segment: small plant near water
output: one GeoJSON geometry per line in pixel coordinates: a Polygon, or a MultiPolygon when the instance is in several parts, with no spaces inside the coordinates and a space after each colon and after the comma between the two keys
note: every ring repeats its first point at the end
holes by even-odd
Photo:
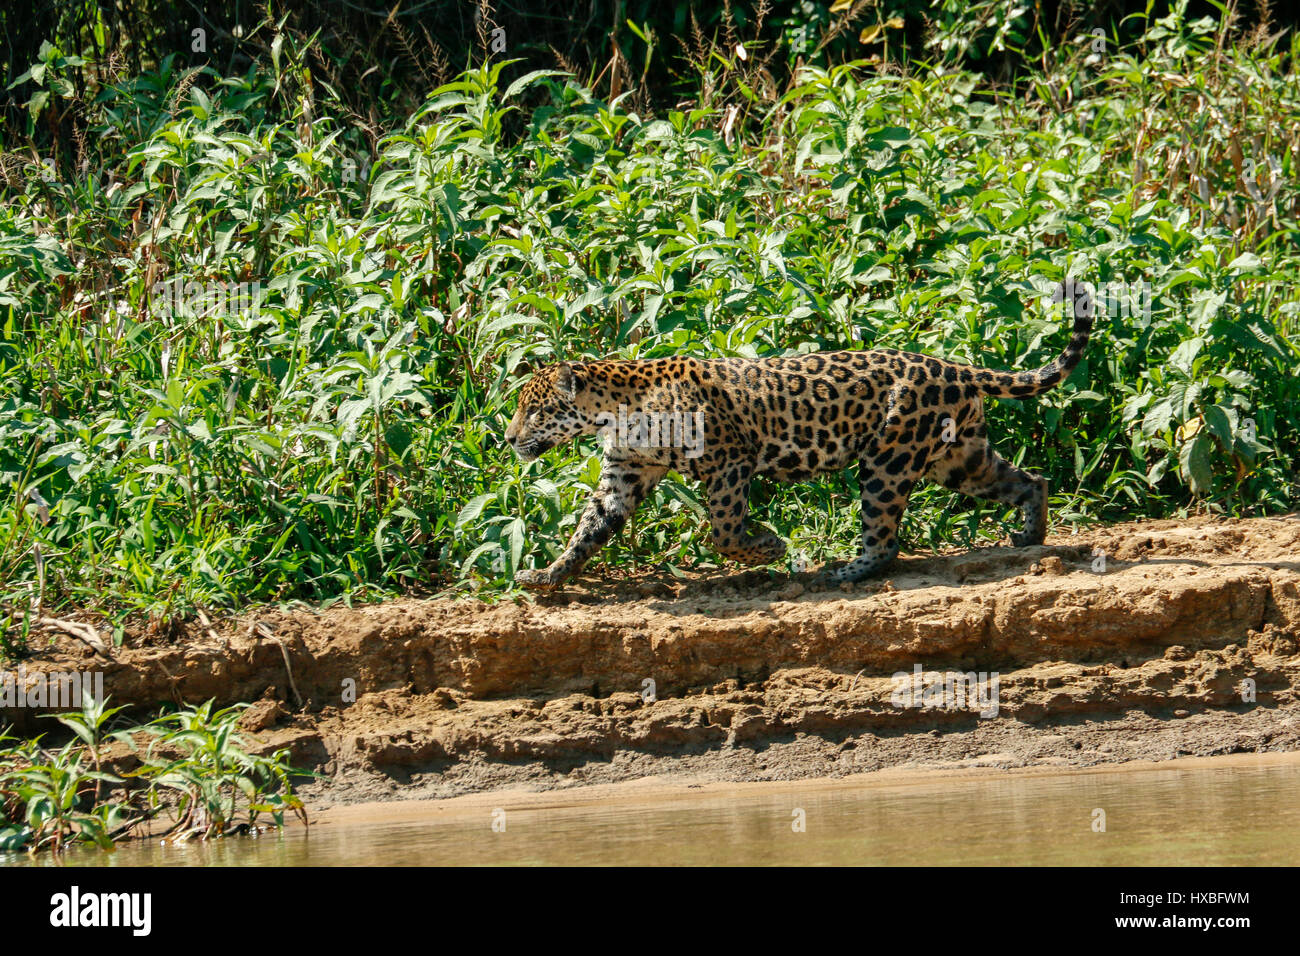
{"type": "Polygon", "coordinates": [[[215,710],[213,702],[164,714],[150,722],[107,730],[108,723],[123,707],[109,708],[87,696],[80,712],[51,715],[72,732],[73,738],[56,750],[44,746],[43,738],[22,739],[0,734],[0,851],[59,851],[78,842],[112,850],[114,842],[132,836],[141,825],[163,814],[172,818],[161,839],[177,842],[247,833],[264,817],[279,828],[290,811],[306,823],[307,815],[292,786],[288,752],[282,749],[265,756],[248,753],[246,739],[237,732],[237,721],[246,704],[215,710]],[[139,766],[115,772],[105,769],[107,747],[113,743],[128,750],[139,766]]]}

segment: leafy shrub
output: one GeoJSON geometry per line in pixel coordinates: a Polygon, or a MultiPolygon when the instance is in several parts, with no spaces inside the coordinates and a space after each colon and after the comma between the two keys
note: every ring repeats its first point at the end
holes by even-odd
{"type": "Polygon", "coordinates": [[[58,851],[74,843],[92,843],[106,850],[163,811],[174,817],[163,838],[178,841],[206,839],[243,832],[258,825],[259,816],[268,816],[278,828],[288,810],[306,821],[305,809],[294,793],[285,749],[266,756],[250,754],[235,727],[244,705],[214,711],[212,702],[162,715],[150,722],[107,730],[112,718],[124,708],[107,708],[87,694],[81,711],[57,715],[57,720],[72,731],[74,737],[56,752],[45,749],[39,739],[19,739],[0,734],[0,850],[58,851]],[[120,776],[102,770],[103,746],[113,739],[138,752],[141,736],[149,741],[137,768],[120,776]]]}
{"type": "MultiPolygon", "coordinates": [[[[1088,41],[1045,52],[1042,69],[1018,87],[999,87],[957,67],[878,71],[862,63],[804,69],[790,89],[761,91],[735,54],[707,57],[708,103],[646,117],[547,70],[502,85],[503,62],[490,62],[443,86],[375,148],[304,66],[310,50],[285,39],[274,66],[235,76],[177,71],[173,62],[97,95],[101,170],[52,182],[32,163],[0,212],[0,599],[16,630],[30,605],[68,603],[164,618],[199,607],[278,599],[355,600],[422,585],[508,589],[514,572],[557,554],[599,469],[594,440],[521,466],[500,440],[525,363],[584,357],[751,356],[834,348],[900,347],[1006,369],[1041,365],[1062,347],[1066,328],[1044,296],[1063,277],[1139,292],[1137,313],[1103,316],[1084,364],[1065,386],[1027,405],[1007,400],[989,409],[998,446],[1050,477],[1058,519],[1077,522],[1210,511],[1245,515],[1295,507],[1298,432],[1296,170],[1300,137],[1294,46],[1184,16],[1178,7],[1134,43],[1099,56],[1088,41]],[[257,307],[228,308],[210,289],[256,283],[257,307]],[[523,95],[543,103],[522,115],[523,95]]],[[[760,486],[755,506],[809,558],[840,556],[855,547],[853,476],[792,487],[760,486]]],[[[603,559],[607,564],[707,562],[697,490],[671,475],[603,559]]],[[[997,535],[989,506],[923,488],[903,527],[915,546],[997,535]]]]}

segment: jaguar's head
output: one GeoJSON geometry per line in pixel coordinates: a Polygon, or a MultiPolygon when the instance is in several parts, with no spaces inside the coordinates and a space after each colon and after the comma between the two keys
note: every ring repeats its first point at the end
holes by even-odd
{"type": "Polygon", "coordinates": [[[580,383],[570,364],[562,362],[537,370],[520,390],[517,409],[506,431],[506,438],[522,461],[531,462],[550,449],[586,431],[586,420],[577,402],[580,383]]]}

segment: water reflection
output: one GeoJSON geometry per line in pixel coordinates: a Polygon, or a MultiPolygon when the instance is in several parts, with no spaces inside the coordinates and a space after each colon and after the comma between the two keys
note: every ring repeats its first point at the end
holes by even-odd
{"type": "MultiPolygon", "coordinates": [[[[926,777],[897,783],[877,778],[752,786],[719,794],[682,789],[669,799],[640,800],[635,793],[580,805],[546,805],[534,798],[514,807],[504,795],[505,832],[493,832],[492,804],[449,812],[445,806],[424,804],[413,820],[408,812],[369,821],[350,820],[268,835],[176,847],[137,842],[112,854],[78,850],[66,855],[69,864],[121,866],[162,865],[273,866],[287,865],[608,864],[665,865],[699,864],[1068,865],[1271,865],[1300,863],[1300,759],[1272,762],[1032,776],[926,777]],[[1093,829],[1097,809],[1105,812],[1105,833],[1093,829]],[[791,827],[802,809],[805,832],[791,827]]],[[[559,794],[554,802],[572,804],[575,796],[559,794]]],[[[23,856],[5,862],[28,863],[23,856]]]]}

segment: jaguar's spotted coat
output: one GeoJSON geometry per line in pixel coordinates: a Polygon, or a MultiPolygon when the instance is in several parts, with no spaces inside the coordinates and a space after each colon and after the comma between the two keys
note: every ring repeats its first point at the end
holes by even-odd
{"type": "MultiPolygon", "coordinates": [[[[856,581],[882,569],[898,554],[897,528],[915,481],[925,476],[959,492],[1019,507],[1025,527],[1010,537],[1016,546],[1042,543],[1047,528],[1047,484],[1045,479],[1012,466],[994,451],[987,440],[983,398],[1030,398],[1062,382],[1081,359],[1091,331],[1092,300],[1081,287],[1075,291],[1073,334],[1065,351],[1052,363],[1033,371],[992,371],[896,350],[844,351],[757,360],[675,357],[653,360],[562,363],[540,369],[524,386],[506,437],[524,462],[579,434],[596,433],[623,407],[629,413],[703,414],[703,442],[693,449],[661,439],[657,444],[607,441],[601,478],[563,555],[544,570],[519,572],[516,580],[531,587],[555,587],[574,574],[612,537],[670,468],[705,482],[714,546],[721,554],[747,564],[766,564],[782,558],[787,546],[776,534],[747,520],[749,484],[756,474],[782,481],[800,481],[858,463],[861,500],[862,546],[860,556],[827,575],[834,581],[856,581]]],[[[1064,283],[1054,295],[1058,302],[1069,296],[1064,283]]]]}

